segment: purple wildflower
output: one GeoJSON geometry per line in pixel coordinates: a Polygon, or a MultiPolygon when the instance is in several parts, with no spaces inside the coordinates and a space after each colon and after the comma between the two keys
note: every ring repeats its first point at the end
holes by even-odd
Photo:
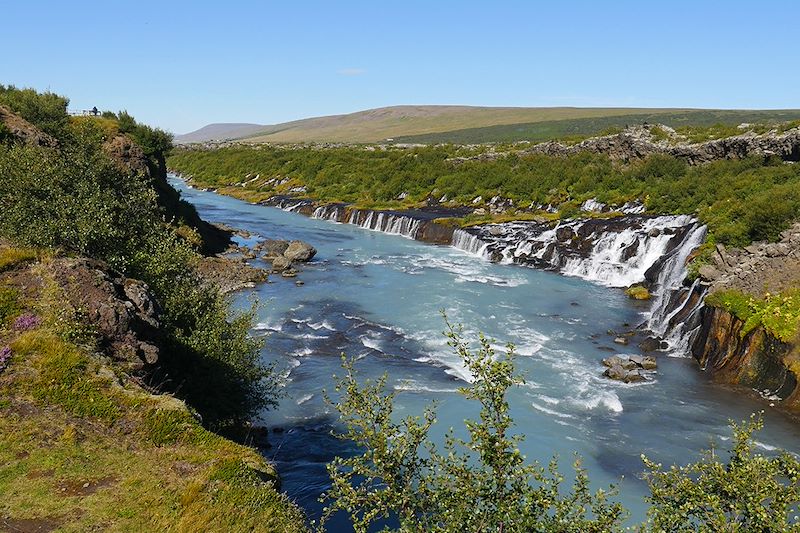
{"type": "Polygon", "coordinates": [[[0,352],[0,372],[6,369],[10,360],[12,355],[12,351],[9,346],[5,346],[0,352]]]}
{"type": "Polygon", "coordinates": [[[27,313],[19,316],[15,321],[13,325],[13,329],[19,331],[24,331],[36,328],[41,324],[41,320],[38,316],[31,314],[27,313]]]}

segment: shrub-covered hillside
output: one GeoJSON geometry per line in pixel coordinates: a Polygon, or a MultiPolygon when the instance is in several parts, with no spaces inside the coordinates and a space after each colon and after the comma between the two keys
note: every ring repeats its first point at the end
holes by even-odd
{"type": "Polygon", "coordinates": [[[247,199],[260,200],[275,194],[304,190],[304,195],[323,202],[352,202],[368,207],[410,207],[419,205],[431,196],[450,204],[477,206],[496,195],[512,199],[516,207],[526,209],[533,204],[553,204],[563,216],[573,216],[582,202],[593,197],[604,203],[620,205],[630,200],[641,199],[651,213],[696,213],[708,226],[718,242],[740,246],[754,240],[775,240],[781,231],[800,215],[800,165],[785,164],[778,159],[723,160],[700,166],[690,166],[675,157],[657,155],[623,166],[614,163],[603,154],[581,153],[565,157],[514,154],[488,160],[478,158],[456,163],[450,158],[478,154],[482,149],[451,146],[420,147],[415,149],[343,147],[321,149],[309,147],[235,146],[211,150],[184,149],[173,152],[168,161],[170,168],[192,177],[198,185],[219,188],[247,199]]]}
{"type": "Polygon", "coordinates": [[[69,117],[65,97],[0,85],[0,308],[0,494],[0,529],[20,530],[205,531],[296,531],[304,529],[301,513],[277,491],[277,475],[256,451],[210,433],[244,428],[256,412],[275,403],[277,387],[271,368],[260,361],[260,344],[249,336],[250,314],[233,314],[218,288],[202,280],[196,269],[202,251],[221,243],[208,243],[217,237],[166,183],[164,159],[171,146],[171,135],[139,123],[126,113],[107,113],[100,117],[69,117]]]}

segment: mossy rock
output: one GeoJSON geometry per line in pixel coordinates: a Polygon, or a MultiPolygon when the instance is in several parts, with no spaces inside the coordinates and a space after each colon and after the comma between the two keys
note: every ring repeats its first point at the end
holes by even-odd
{"type": "Polygon", "coordinates": [[[628,296],[633,299],[638,300],[650,300],[651,295],[649,291],[646,287],[639,285],[635,285],[630,287],[625,291],[628,296]]]}

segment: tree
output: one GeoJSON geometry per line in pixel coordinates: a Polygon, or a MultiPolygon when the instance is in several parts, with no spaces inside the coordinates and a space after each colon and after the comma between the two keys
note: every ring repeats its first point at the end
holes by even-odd
{"type": "Polygon", "coordinates": [[[575,461],[575,477],[570,491],[560,488],[564,478],[559,472],[555,458],[547,467],[527,463],[518,446],[524,437],[511,433],[513,424],[506,395],[509,388],[523,382],[514,370],[512,345],[503,356],[496,354],[488,340],[481,335],[478,351],[472,351],[461,335],[461,330],[446,322],[449,344],[463,360],[475,381],[460,390],[461,394],[480,405],[480,420],[465,420],[468,439],[459,439],[450,430],[441,453],[427,435],[436,420],[434,409],[429,407],[420,418],[413,416],[397,421],[393,415],[394,393],[386,391],[386,377],[359,385],[352,361],[343,358],[344,377],[338,380],[336,389],[343,397],[336,406],[346,427],[343,438],[352,440],[364,450],[362,454],[348,458],[336,458],[328,467],[333,486],[322,499],[328,502],[320,528],[333,513],[342,510],[349,514],[357,532],[365,532],[380,519],[395,518],[402,532],[458,531],[469,532],[515,532],[544,531],[579,532],[608,531],[619,526],[624,513],[620,504],[608,502],[608,493],[602,490],[592,494],[585,470],[575,461]]]}
{"type": "Polygon", "coordinates": [[[722,463],[713,448],[705,453],[700,461],[682,467],[674,466],[664,472],[661,465],[641,456],[650,472],[645,475],[650,488],[648,519],[644,529],[652,531],[774,532],[800,531],[797,517],[800,498],[800,463],[794,455],[784,452],[772,457],[753,452],[753,433],[762,429],[763,423],[761,416],[752,415],[749,422],[738,424],[730,423],[733,430],[733,444],[728,462],[722,463]]]}

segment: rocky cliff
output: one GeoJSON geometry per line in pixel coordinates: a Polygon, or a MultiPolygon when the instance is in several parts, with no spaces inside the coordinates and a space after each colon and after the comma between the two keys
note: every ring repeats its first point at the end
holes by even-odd
{"type": "Polygon", "coordinates": [[[763,327],[758,327],[743,335],[745,323],[728,311],[717,307],[707,306],[702,309],[702,321],[699,333],[691,347],[692,352],[703,371],[707,373],[716,381],[751,388],[766,398],[773,401],[782,400],[782,407],[792,410],[800,409],[800,395],[796,361],[798,357],[797,348],[788,343],[783,342],[766,332],[763,327]]]}
{"type": "MultiPolygon", "coordinates": [[[[748,387],[773,400],[782,400],[781,406],[793,411],[800,409],[800,389],[798,385],[800,346],[796,339],[784,342],[760,325],[747,332],[745,321],[731,311],[715,305],[706,305],[701,311],[701,326],[691,345],[691,350],[701,367],[716,381],[748,387]]],[[[744,298],[763,299],[766,294],[792,290],[800,286],[800,222],[781,234],[781,240],[776,243],[756,242],[742,249],[726,249],[721,246],[716,246],[706,264],[699,268],[700,282],[707,286],[710,295],[732,290],[744,298]]]]}
{"type": "MultiPolygon", "coordinates": [[[[652,125],[632,126],[617,134],[589,138],[581,142],[571,145],[556,141],[540,143],[515,153],[519,155],[528,154],[541,154],[555,156],[563,156],[585,152],[607,154],[613,161],[628,162],[656,154],[670,155],[684,160],[693,165],[701,164],[722,159],[739,159],[755,156],[775,156],[787,161],[800,161],[800,127],[783,132],[775,130],[762,134],[747,132],[740,135],[697,143],[693,143],[666,125],[650,124],[652,125]]],[[[451,159],[456,163],[471,160],[488,160],[506,157],[509,152],[488,151],[477,156],[451,159]]]]}

